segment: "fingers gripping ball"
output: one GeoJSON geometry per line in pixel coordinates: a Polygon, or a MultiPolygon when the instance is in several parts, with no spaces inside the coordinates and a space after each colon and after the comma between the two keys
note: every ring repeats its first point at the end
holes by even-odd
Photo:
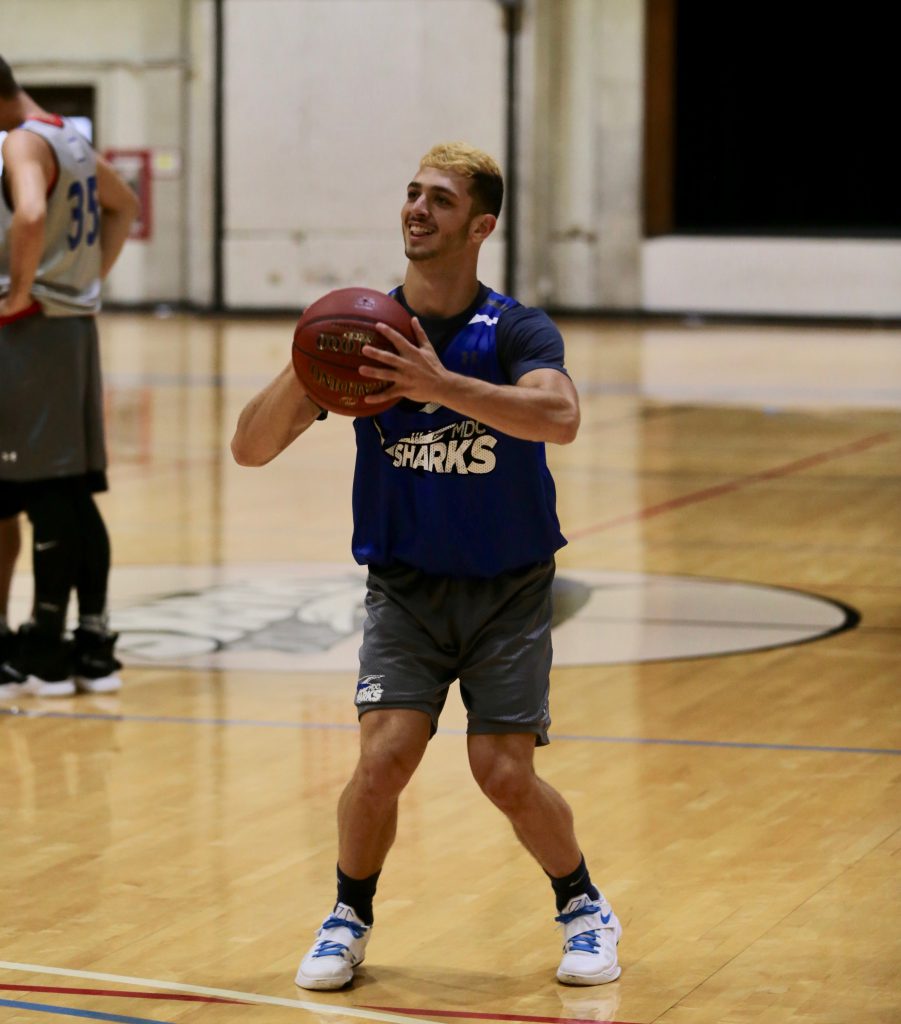
{"type": "Polygon", "coordinates": [[[340,414],[352,416],[372,416],[396,404],[399,398],[391,398],[382,403],[364,403],[365,396],[378,394],[391,385],[386,382],[360,376],[357,369],[368,362],[361,353],[366,344],[392,351],[390,343],[375,328],[377,322],[385,323],[413,341],[414,335],[410,316],[398,302],[386,294],[366,288],[352,287],[332,291],[309,306],[298,321],[293,338],[292,359],[295,372],[309,397],[321,407],[340,414]]]}

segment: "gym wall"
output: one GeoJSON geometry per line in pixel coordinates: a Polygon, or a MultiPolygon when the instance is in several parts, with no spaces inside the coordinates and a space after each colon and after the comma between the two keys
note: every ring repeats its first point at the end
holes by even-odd
{"type": "MultiPolygon", "coordinates": [[[[330,288],[353,283],[388,289],[404,273],[398,214],[406,184],[422,152],[437,139],[465,138],[506,160],[507,40],[505,14],[498,0],[220,0],[4,0],[2,52],[24,84],[93,85],[99,148],[149,149],[152,159],[152,234],[128,245],[107,286],[107,300],[122,304],[182,304],[209,309],[216,297],[217,252],[221,255],[221,299],[227,310],[298,309],[330,288]],[[222,247],[215,240],[216,6],[223,24],[222,247]]],[[[713,236],[647,230],[647,153],[657,159],[658,125],[646,136],[649,32],[667,10],[671,21],[680,0],[523,0],[516,45],[516,292],[520,298],[558,309],[878,317],[901,316],[901,242],[897,238],[713,236]]],[[[502,288],[508,210],[482,258],[482,279],[502,288]]]]}

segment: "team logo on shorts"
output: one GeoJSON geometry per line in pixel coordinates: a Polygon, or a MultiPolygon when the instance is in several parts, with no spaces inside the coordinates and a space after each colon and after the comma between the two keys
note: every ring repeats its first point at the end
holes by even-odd
{"type": "Polygon", "coordinates": [[[383,693],[383,688],[381,684],[378,680],[384,679],[384,675],[367,675],[358,680],[356,689],[355,704],[358,705],[376,703],[382,700],[383,693]]]}

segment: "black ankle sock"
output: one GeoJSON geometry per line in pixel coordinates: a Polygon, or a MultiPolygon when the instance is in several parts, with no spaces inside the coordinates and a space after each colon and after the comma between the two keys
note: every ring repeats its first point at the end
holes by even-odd
{"type": "Polygon", "coordinates": [[[364,879],[355,879],[343,873],[341,869],[337,866],[337,901],[353,908],[358,918],[366,925],[371,925],[374,919],[373,910],[373,902],[380,873],[380,870],[364,879]]]}
{"type": "Polygon", "coordinates": [[[582,894],[588,894],[592,900],[599,898],[599,891],[591,882],[590,875],[583,856],[577,868],[570,874],[560,878],[549,876],[556,898],[557,911],[561,911],[571,899],[582,894]]]}

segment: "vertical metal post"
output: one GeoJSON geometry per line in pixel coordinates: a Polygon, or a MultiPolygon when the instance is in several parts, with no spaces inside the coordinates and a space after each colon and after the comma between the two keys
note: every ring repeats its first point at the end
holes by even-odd
{"type": "Polygon", "coordinates": [[[504,266],[504,286],[506,294],[514,295],[516,287],[518,236],[518,200],[517,151],[518,142],[517,119],[517,48],[522,12],[523,0],[498,0],[504,12],[506,43],[506,74],[505,163],[506,244],[504,266]]]}
{"type": "Polygon", "coordinates": [[[224,0],[214,0],[214,89],[213,164],[213,263],[212,298],[214,311],[221,312],[224,307],[224,199],[224,0]]]}

